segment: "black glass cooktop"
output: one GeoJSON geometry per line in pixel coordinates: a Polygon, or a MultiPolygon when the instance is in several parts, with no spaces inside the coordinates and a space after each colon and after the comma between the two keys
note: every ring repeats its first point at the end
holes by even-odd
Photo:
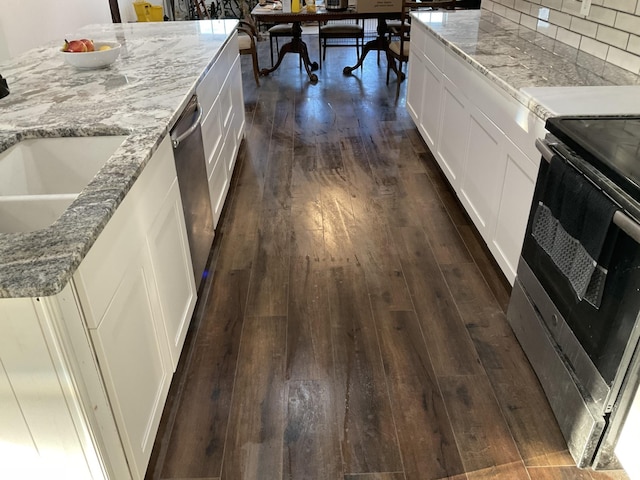
{"type": "Polygon", "coordinates": [[[637,201],[640,201],[640,116],[567,116],[547,119],[546,129],[584,159],[593,165],[637,201]]]}

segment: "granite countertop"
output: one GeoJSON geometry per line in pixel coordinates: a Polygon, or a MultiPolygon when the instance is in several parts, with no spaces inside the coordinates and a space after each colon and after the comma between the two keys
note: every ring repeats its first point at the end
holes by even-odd
{"type": "Polygon", "coordinates": [[[96,41],[116,41],[122,44],[120,57],[109,68],[94,70],[77,70],[66,64],[58,53],[64,40],[37,48],[0,65],[0,72],[7,79],[11,93],[0,101],[0,153],[25,138],[72,136],[127,135],[126,140],[60,218],[48,228],[26,233],[0,233],[0,297],[36,297],[56,294],[65,286],[108,221],[176,120],[193,93],[198,82],[214,62],[217,54],[235,28],[237,20],[205,20],[201,21],[90,25],[76,32],[73,38],[90,38],[96,41]]]}
{"type": "MultiPolygon", "coordinates": [[[[640,76],[634,74],[579,50],[488,11],[481,10],[470,10],[426,12],[413,12],[412,16],[438,37],[446,47],[459,56],[543,120],[554,114],[544,105],[540,103],[532,92],[550,88],[567,87],[590,88],[601,92],[613,86],[634,86],[638,89],[634,96],[640,98],[640,76]]],[[[627,93],[634,90],[628,87],[627,93]]]]}

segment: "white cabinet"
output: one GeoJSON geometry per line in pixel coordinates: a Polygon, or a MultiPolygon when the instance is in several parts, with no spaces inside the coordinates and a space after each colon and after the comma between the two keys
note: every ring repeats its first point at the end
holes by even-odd
{"type": "MultiPolygon", "coordinates": [[[[196,301],[196,291],[172,149],[169,137],[163,140],[61,293],[46,298],[0,298],[0,478],[87,480],[140,480],[144,477],[172,376],[178,362],[196,301]]],[[[211,196],[218,221],[244,131],[245,120],[237,38],[233,33],[196,90],[204,112],[202,128],[211,196]]]]}
{"type": "Polygon", "coordinates": [[[159,297],[152,285],[153,281],[151,262],[146,249],[140,249],[138,260],[123,272],[122,280],[112,297],[110,304],[97,329],[90,331],[116,420],[120,430],[123,443],[135,478],[143,478],[154,441],[155,435],[172,375],[170,360],[163,337],[162,326],[157,324],[157,313],[153,311],[159,297]]]}
{"type": "Polygon", "coordinates": [[[0,478],[21,479],[63,478],[67,480],[106,479],[131,479],[129,469],[93,352],[80,307],[69,284],[57,296],[36,298],[0,298],[0,478]]]}
{"type": "Polygon", "coordinates": [[[49,297],[0,299],[0,478],[62,478],[66,480],[105,479],[122,480],[143,479],[171,380],[195,305],[196,294],[171,144],[167,136],[160,145],[66,286],[59,294],[49,297]]]}
{"type": "Polygon", "coordinates": [[[423,63],[424,68],[422,81],[424,85],[423,89],[423,93],[420,105],[420,127],[424,140],[432,151],[436,151],[436,144],[440,131],[440,120],[443,88],[442,87],[443,78],[441,73],[433,63],[427,58],[423,63]]]}
{"type": "MultiPolygon", "coordinates": [[[[511,142],[504,143],[506,150],[504,156],[506,163],[498,207],[496,215],[496,226],[492,230],[490,248],[499,264],[503,271],[511,273],[515,276],[525,234],[538,167],[511,142]]],[[[511,276],[507,275],[512,283],[511,276]]]]}
{"type": "Polygon", "coordinates": [[[535,139],[544,135],[544,122],[513,98],[508,95],[452,51],[448,49],[418,21],[412,29],[411,58],[407,95],[407,108],[419,131],[508,280],[513,283],[524,235],[540,157],[535,148],[535,139]]]}
{"type": "Polygon", "coordinates": [[[75,273],[74,279],[114,415],[134,478],[143,478],[151,452],[173,372],[177,364],[196,299],[196,293],[171,145],[168,136],[162,143],[75,273]]]}
{"type": "Polygon", "coordinates": [[[469,116],[466,105],[466,98],[460,89],[445,76],[443,76],[441,114],[439,131],[434,154],[439,164],[452,186],[457,190],[464,170],[467,143],[466,139],[469,122],[469,116]]]}
{"type": "Polygon", "coordinates": [[[469,129],[467,137],[467,150],[464,175],[459,186],[459,198],[479,231],[484,238],[490,237],[496,218],[495,214],[503,182],[506,158],[503,151],[504,136],[497,126],[473,105],[469,105],[469,129]]]}
{"type": "Polygon", "coordinates": [[[214,224],[216,226],[220,216],[229,187],[245,124],[244,105],[237,34],[233,34],[229,39],[212,66],[196,89],[200,106],[203,112],[202,131],[214,224]]]}

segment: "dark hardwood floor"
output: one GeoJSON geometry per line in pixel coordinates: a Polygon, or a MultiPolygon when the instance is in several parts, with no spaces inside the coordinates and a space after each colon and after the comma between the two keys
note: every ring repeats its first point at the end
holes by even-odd
{"type": "MultiPolygon", "coordinates": [[[[510,290],[405,111],[403,84],[399,104],[394,105],[395,79],[385,86],[386,62],[372,54],[352,77],[343,77],[342,67],[355,64],[355,48],[330,48],[316,85],[310,85],[295,56],[287,56],[281,68],[255,86],[249,56],[242,57],[246,112],[246,138],[242,145],[225,210],[217,233],[211,263],[214,273],[206,280],[168,400],[146,479],[303,480],[562,479],[625,480],[624,472],[594,472],[575,468],[543,393],[504,316],[510,290]]],[[[259,43],[261,66],[269,66],[269,41],[259,43]]],[[[307,35],[311,57],[317,59],[317,37],[307,35]]]]}

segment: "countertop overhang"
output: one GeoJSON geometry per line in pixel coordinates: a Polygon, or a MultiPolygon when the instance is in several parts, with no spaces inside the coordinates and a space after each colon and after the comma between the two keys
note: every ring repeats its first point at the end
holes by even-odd
{"type": "Polygon", "coordinates": [[[541,119],[565,112],[558,112],[555,104],[564,109],[567,101],[560,104],[554,99],[562,100],[572,95],[579,94],[573,97],[583,111],[607,113],[640,113],[640,76],[502,17],[486,10],[474,10],[442,11],[416,11],[411,14],[448,48],[507,94],[514,98],[541,119]],[[619,98],[615,101],[617,108],[623,108],[627,111],[613,112],[610,99],[619,96],[623,91],[628,99],[622,107],[619,98]],[[622,90],[611,89],[616,86],[627,86],[622,90]]]}
{"type": "Polygon", "coordinates": [[[211,66],[237,25],[237,20],[203,20],[199,21],[92,25],[82,28],[73,36],[98,41],[116,41],[122,44],[121,55],[115,63],[106,69],[79,71],[64,63],[58,52],[64,40],[38,48],[0,65],[0,70],[9,83],[11,94],[0,100],[0,153],[25,138],[71,136],[128,135],[126,140],[66,211],[61,218],[48,228],[26,233],[0,234],[0,297],[33,297],[55,295],[65,286],[157,148],[177,119],[184,106],[195,92],[195,87],[211,66]]]}

